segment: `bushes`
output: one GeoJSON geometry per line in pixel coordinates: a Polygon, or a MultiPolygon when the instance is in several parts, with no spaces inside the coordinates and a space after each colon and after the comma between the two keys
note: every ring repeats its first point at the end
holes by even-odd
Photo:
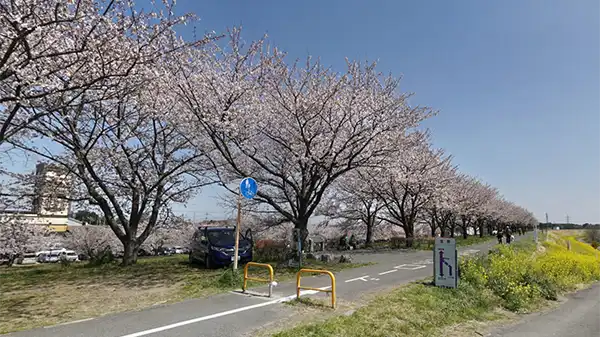
{"type": "Polygon", "coordinates": [[[559,293],[575,289],[577,285],[600,280],[600,259],[586,252],[585,244],[576,241],[571,243],[571,252],[562,245],[552,242],[545,243],[543,252],[526,245],[516,246],[503,246],[485,258],[480,257],[462,260],[460,268],[462,281],[480,289],[488,289],[501,299],[505,308],[512,311],[520,311],[527,308],[541,299],[555,300],[559,293]]]}
{"type": "Polygon", "coordinates": [[[255,260],[261,262],[265,262],[282,261],[288,258],[292,251],[288,246],[285,241],[278,241],[267,239],[269,240],[261,240],[257,241],[254,248],[254,252],[255,260]]]}
{"type": "Polygon", "coordinates": [[[392,249],[408,248],[421,249],[429,250],[433,248],[435,242],[435,238],[431,237],[419,237],[415,238],[397,237],[392,237],[389,243],[389,247],[392,249]]]}
{"type": "Polygon", "coordinates": [[[589,243],[590,243],[593,248],[596,249],[600,246],[600,229],[589,229],[585,231],[585,240],[589,243]]]}

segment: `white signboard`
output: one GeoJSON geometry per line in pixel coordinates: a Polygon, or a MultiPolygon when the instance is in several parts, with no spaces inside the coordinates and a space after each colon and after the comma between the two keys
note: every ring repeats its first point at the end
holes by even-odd
{"type": "Polygon", "coordinates": [[[458,259],[457,261],[458,256],[456,248],[456,243],[454,238],[436,238],[434,249],[434,280],[436,286],[443,287],[456,288],[458,284],[458,259]]]}

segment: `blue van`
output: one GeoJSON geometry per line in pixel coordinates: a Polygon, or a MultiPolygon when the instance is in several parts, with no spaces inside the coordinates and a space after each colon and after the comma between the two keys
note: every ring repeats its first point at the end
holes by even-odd
{"type": "MultiPolygon", "coordinates": [[[[194,234],[189,255],[189,260],[190,264],[202,262],[207,269],[229,266],[234,261],[235,239],[235,227],[217,227],[203,226],[198,228],[194,234]]],[[[252,233],[249,228],[245,235],[240,235],[238,255],[239,255],[238,264],[243,264],[252,261],[252,250],[253,246],[252,233]]]]}

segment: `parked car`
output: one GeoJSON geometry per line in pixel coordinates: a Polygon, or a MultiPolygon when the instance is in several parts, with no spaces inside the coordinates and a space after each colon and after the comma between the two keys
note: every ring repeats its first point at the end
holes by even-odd
{"type": "Polygon", "coordinates": [[[173,254],[173,250],[171,248],[165,247],[159,247],[156,251],[156,255],[163,256],[169,256],[173,254]]]}
{"type": "MultiPolygon", "coordinates": [[[[191,264],[202,261],[206,268],[211,268],[219,266],[228,266],[234,261],[235,235],[235,227],[207,227],[200,227],[194,234],[191,249],[189,255],[189,260],[191,264]]],[[[249,229],[245,235],[241,235],[239,242],[238,256],[239,255],[238,263],[243,264],[252,261],[252,250],[253,246],[252,233],[249,229]]]]}
{"type": "Polygon", "coordinates": [[[17,264],[25,265],[30,264],[34,264],[38,262],[37,259],[36,253],[30,252],[31,253],[26,253],[19,257],[16,261],[17,264]]]}
{"type": "Polygon", "coordinates": [[[184,254],[185,252],[184,248],[180,246],[176,246],[172,248],[171,247],[171,252],[174,254],[184,254]]]}
{"type": "Polygon", "coordinates": [[[69,262],[75,262],[79,261],[78,255],[75,251],[71,250],[66,250],[62,252],[61,255],[60,259],[64,259],[69,262]]]}
{"type": "Polygon", "coordinates": [[[59,262],[60,256],[62,252],[63,251],[54,251],[54,250],[47,253],[42,253],[40,256],[39,261],[43,263],[54,263],[59,262]]]}

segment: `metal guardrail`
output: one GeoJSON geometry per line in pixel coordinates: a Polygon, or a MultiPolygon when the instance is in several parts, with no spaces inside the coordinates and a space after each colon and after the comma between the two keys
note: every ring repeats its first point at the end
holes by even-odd
{"type": "Polygon", "coordinates": [[[331,272],[326,270],[306,269],[302,269],[297,272],[296,282],[297,298],[300,298],[300,289],[308,290],[312,290],[321,292],[332,293],[332,306],[335,310],[336,306],[336,287],[335,276],[331,272]],[[330,290],[326,290],[318,288],[309,287],[305,287],[301,286],[301,273],[314,273],[325,274],[329,275],[332,284],[330,290]]]}
{"type": "Polygon", "coordinates": [[[267,282],[269,286],[269,292],[268,296],[271,297],[272,295],[272,290],[274,278],[274,272],[273,268],[270,264],[266,264],[253,262],[248,262],[244,268],[244,275],[242,291],[245,292],[247,288],[247,280],[262,282],[267,282]],[[251,266],[267,268],[269,272],[269,279],[258,278],[254,277],[248,277],[248,268],[251,266]]]}

